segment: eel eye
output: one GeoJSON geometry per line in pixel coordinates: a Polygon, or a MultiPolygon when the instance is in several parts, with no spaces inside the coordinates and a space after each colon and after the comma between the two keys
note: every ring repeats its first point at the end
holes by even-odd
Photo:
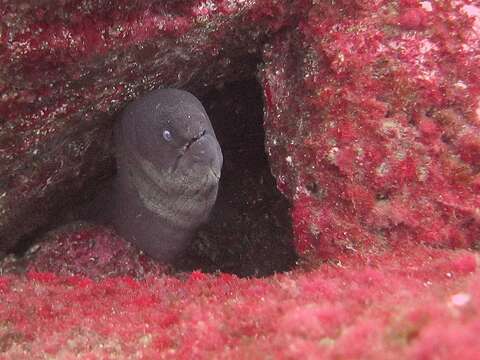
{"type": "Polygon", "coordinates": [[[163,137],[165,141],[170,142],[172,139],[172,135],[169,130],[164,130],[163,133],[163,137]]]}

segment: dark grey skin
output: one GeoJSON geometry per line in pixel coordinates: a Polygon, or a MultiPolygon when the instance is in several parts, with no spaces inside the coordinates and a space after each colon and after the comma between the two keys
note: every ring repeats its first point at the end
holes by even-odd
{"type": "Polygon", "coordinates": [[[176,89],[158,89],[132,102],[124,111],[114,130],[117,166],[117,175],[114,180],[112,196],[112,222],[119,235],[131,242],[150,256],[162,262],[169,262],[186,247],[200,225],[206,221],[216,199],[223,160],[222,152],[207,114],[199,100],[188,92],[176,89]]]}

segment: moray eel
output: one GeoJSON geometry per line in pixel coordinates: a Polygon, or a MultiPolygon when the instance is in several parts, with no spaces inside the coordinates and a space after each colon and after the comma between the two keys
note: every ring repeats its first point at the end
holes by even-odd
{"type": "Polygon", "coordinates": [[[205,109],[197,98],[188,92],[176,89],[157,89],[129,104],[114,128],[114,137],[117,166],[117,174],[114,180],[111,202],[112,206],[112,224],[119,234],[152,257],[160,261],[170,261],[186,247],[200,225],[206,221],[216,199],[223,160],[221,149],[205,109]]]}

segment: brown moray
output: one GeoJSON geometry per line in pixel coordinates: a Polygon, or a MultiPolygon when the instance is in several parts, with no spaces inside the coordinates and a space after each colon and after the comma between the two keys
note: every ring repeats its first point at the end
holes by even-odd
{"type": "Polygon", "coordinates": [[[112,223],[119,234],[149,255],[161,261],[170,261],[186,247],[200,225],[206,221],[216,199],[223,158],[221,150],[208,116],[199,100],[188,92],[176,89],[157,89],[129,104],[114,128],[114,136],[117,166],[110,203],[112,223]]]}

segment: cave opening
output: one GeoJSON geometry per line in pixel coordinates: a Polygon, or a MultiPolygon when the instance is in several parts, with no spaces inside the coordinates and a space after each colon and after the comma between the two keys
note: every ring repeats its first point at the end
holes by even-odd
{"type": "Polygon", "coordinates": [[[189,271],[199,269],[205,272],[221,271],[243,276],[266,276],[278,272],[289,271],[295,264],[297,259],[293,244],[292,228],[288,201],[278,190],[270,170],[264,144],[265,136],[263,125],[263,100],[261,87],[256,79],[224,84],[221,88],[212,89],[200,98],[210,118],[222,149],[224,160],[217,201],[207,224],[200,229],[196,237],[187,250],[174,264],[174,268],[179,271],[189,271]]]}
{"type": "MultiPolygon", "coordinates": [[[[217,200],[208,223],[201,227],[191,244],[172,264],[174,272],[189,272],[195,270],[211,273],[218,272],[230,273],[243,277],[251,276],[262,277],[292,269],[298,260],[294,247],[289,202],[278,190],[271,172],[265,149],[265,134],[263,126],[263,99],[262,90],[257,80],[253,79],[224,84],[222,87],[212,87],[198,96],[209,116],[222,149],[224,159],[217,200]]],[[[97,194],[107,191],[115,164],[107,160],[101,178],[92,179],[78,197],[66,204],[63,212],[44,228],[38,230],[19,245],[13,252],[20,258],[19,267],[24,266],[34,244],[43,239],[45,233],[69,224],[74,225],[78,220],[90,222],[92,208],[84,205],[97,194]],[[67,211],[72,205],[75,210],[67,211]]]]}

